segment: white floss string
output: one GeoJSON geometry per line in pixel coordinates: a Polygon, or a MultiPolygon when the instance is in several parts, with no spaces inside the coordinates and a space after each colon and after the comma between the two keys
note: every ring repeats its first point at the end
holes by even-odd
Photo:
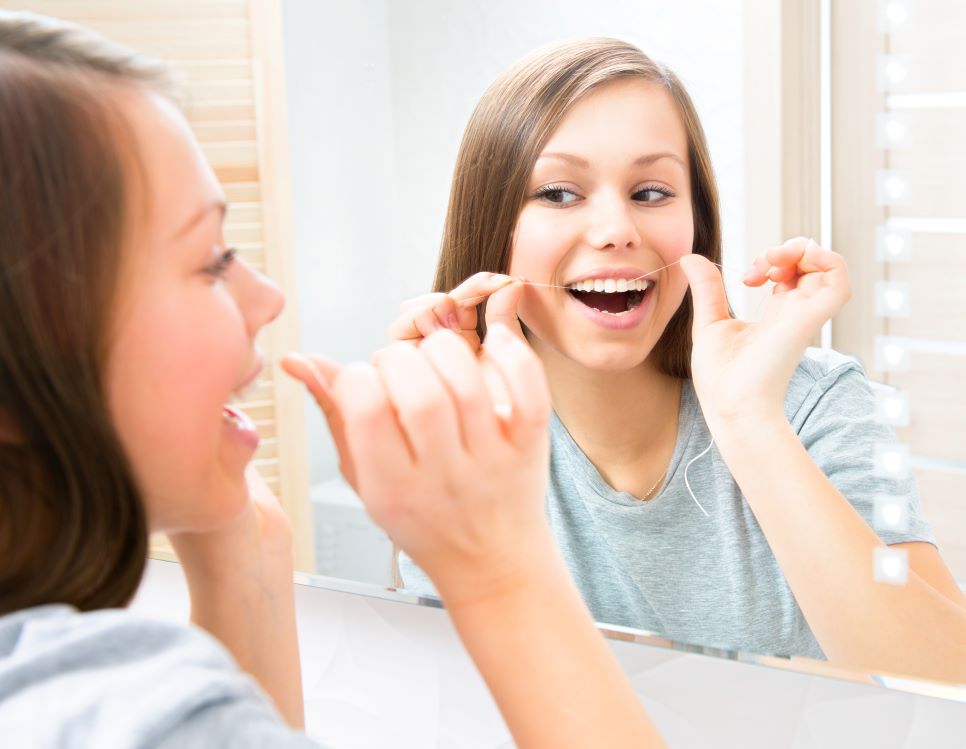
{"type": "Polygon", "coordinates": [[[693,463],[708,453],[714,444],[714,440],[712,439],[708,446],[701,453],[690,460],[686,466],[684,472],[684,479],[687,489],[693,500],[702,511],[706,517],[710,517],[709,513],[708,513],[699,501],[692,489],[688,479],[688,471],[693,463]]]}
{"type": "MultiPolygon", "coordinates": [[[[665,266],[643,274],[627,281],[633,281],[640,280],[678,264],[682,261],[679,260],[665,266]]],[[[517,278],[525,285],[537,286],[551,288],[569,289],[569,286],[541,283],[529,281],[521,278],[517,278]]],[[[462,300],[458,303],[464,304],[471,303],[487,298],[490,294],[472,297],[462,300]]],[[[723,270],[724,265],[717,263],[712,263],[723,270]]]]}

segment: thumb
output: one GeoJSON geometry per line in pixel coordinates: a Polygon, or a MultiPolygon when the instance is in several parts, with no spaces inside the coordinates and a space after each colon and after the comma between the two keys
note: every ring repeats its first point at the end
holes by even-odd
{"type": "Polygon", "coordinates": [[[517,307],[524,289],[524,284],[519,279],[513,277],[512,281],[490,295],[486,302],[485,311],[485,320],[488,327],[495,323],[502,323],[515,335],[524,338],[522,330],[517,315],[517,307]]]}
{"type": "Polygon", "coordinates": [[[723,280],[720,272],[716,266],[704,256],[692,254],[681,259],[680,265],[688,279],[692,291],[693,305],[693,330],[698,331],[718,321],[730,318],[723,280]]]}

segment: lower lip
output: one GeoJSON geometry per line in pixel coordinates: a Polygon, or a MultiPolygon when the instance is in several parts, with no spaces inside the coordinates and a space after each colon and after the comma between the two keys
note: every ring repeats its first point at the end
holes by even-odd
{"type": "Polygon", "coordinates": [[[253,452],[257,449],[259,442],[259,436],[256,427],[249,417],[242,411],[236,408],[225,405],[222,410],[233,418],[227,419],[222,419],[224,429],[230,434],[232,438],[236,439],[246,446],[253,452]]]}
{"type": "Polygon", "coordinates": [[[637,308],[618,315],[606,313],[584,304],[579,301],[568,291],[564,291],[568,299],[589,319],[600,327],[610,330],[624,331],[634,328],[646,317],[649,311],[654,290],[653,284],[645,294],[641,304],[637,308]]]}

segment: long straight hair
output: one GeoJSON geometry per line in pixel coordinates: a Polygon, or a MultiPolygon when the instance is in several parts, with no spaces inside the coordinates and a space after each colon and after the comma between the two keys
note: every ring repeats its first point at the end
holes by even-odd
{"type": "MultiPolygon", "coordinates": [[[[514,228],[525,201],[528,181],[542,148],[571,108],[595,89],[618,79],[637,78],[663,87],[675,102],[687,135],[694,229],[693,251],[721,263],[721,235],[717,190],[706,140],[694,106],[683,85],[671,71],[626,42],[607,38],[593,38],[556,44],[533,52],[501,75],[484,93],[467,124],[457,157],[433,290],[446,292],[477,271],[508,272],[514,228]]],[[[692,302],[689,290],[654,350],[660,370],[678,378],[690,378],[692,302]]],[[[485,336],[484,316],[479,316],[478,332],[481,339],[485,336]]]]}
{"type": "Polygon", "coordinates": [[[125,605],[142,577],[147,549],[146,510],[109,412],[103,379],[115,293],[128,225],[127,215],[136,169],[130,168],[135,147],[112,100],[113,86],[146,86],[162,92],[169,85],[163,68],[82,29],[35,15],[0,12],[0,561],[0,614],[45,603],[63,602],[84,610],[125,605]]]}

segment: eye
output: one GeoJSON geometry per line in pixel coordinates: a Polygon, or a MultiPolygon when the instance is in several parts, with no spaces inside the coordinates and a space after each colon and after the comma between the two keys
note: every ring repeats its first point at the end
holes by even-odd
{"type": "Polygon", "coordinates": [[[237,249],[233,248],[229,248],[221,253],[215,262],[204,268],[204,272],[213,278],[219,279],[224,277],[230,267],[235,259],[237,254],[237,249]]]}
{"type": "Polygon", "coordinates": [[[667,188],[657,185],[650,185],[644,187],[633,194],[633,199],[640,202],[649,203],[654,203],[662,201],[666,198],[675,197],[675,194],[667,188]]]}
{"type": "Polygon", "coordinates": [[[565,205],[573,203],[581,198],[574,192],[558,185],[547,185],[537,190],[534,197],[556,205],[565,205]]]}

